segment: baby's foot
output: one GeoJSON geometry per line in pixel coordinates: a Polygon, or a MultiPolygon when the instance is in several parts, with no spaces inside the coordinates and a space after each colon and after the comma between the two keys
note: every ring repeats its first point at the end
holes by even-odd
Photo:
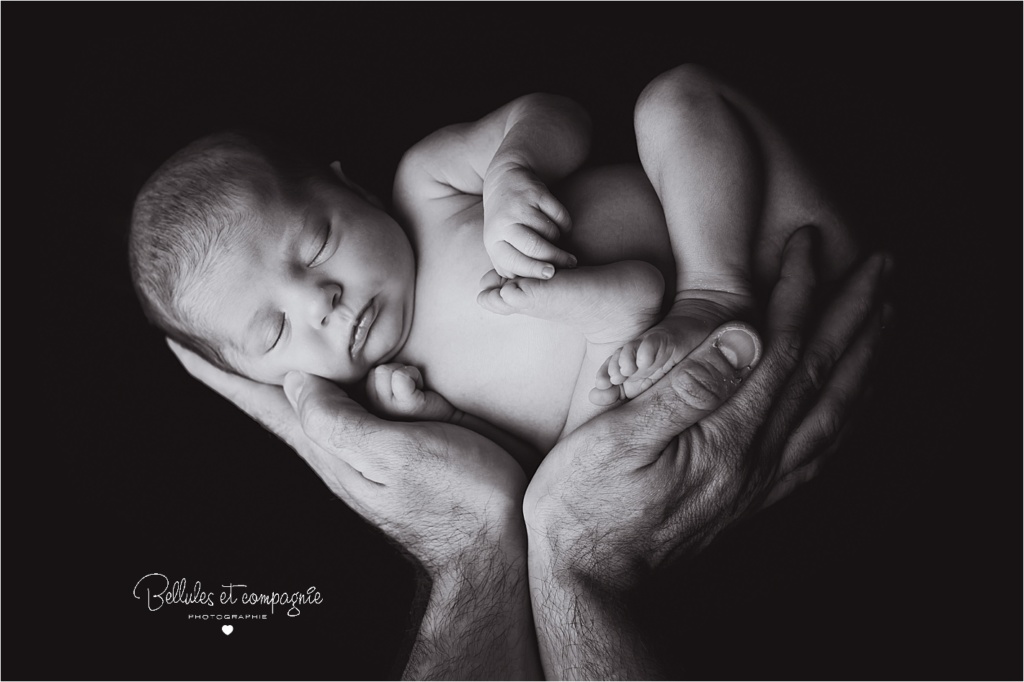
{"type": "Polygon", "coordinates": [[[482,278],[478,302],[487,309],[500,314],[518,313],[565,323],[581,330],[589,342],[595,344],[617,344],[635,336],[657,319],[664,295],[664,283],[660,272],[650,264],[640,261],[622,261],[605,265],[561,270],[548,280],[525,278],[504,279],[493,270],[482,278]]]}
{"type": "Polygon", "coordinates": [[[735,319],[747,311],[750,302],[747,298],[725,292],[701,292],[702,298],[686,298],[677,300],[669,314],[659,323],[612,353],[599,369],[594,389],[590,393],[591,402],[598,405],[610,405],[622,399],[632,399],[649,388],[666,374],[705,339],[709,333],[728,320],[735,319]]]}
{"type": "Polygon", "coordinates": [[[450,421],[456,413],[455,409],[445,398],[435,391],[425,390],[422,375],[417,367],[398,363],[391,363],[375,367],[367,377],[367,397],[373,409],[384,416],[396,419],[427,421],[450,421]]]}

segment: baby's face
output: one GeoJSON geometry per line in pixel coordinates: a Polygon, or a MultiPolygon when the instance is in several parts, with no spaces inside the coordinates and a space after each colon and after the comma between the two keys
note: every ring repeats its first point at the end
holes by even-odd
{"type": "Polygon", "coordinates": [[[258,381],[280,384],[289,371],[300,370],[344,383],[360,380],[374,366],[392,358],[404,345],[412,321],[415,277],[413,250],[404,232],[392,218],[345,185],[310,182],[302,200],[274,199],[260,202],[258,221],[231,232],[225,243],[217,245],[214,264],[192,297],[202,322],[213,329],[216,339],[225,339],[225,356],[233,366],[258,381]]]}

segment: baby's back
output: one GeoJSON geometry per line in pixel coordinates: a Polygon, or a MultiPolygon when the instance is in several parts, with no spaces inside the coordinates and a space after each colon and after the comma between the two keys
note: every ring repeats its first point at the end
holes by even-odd
{"type": "MultiPolygon", "coordinates": [[[[524,315],[501,316],[479,306],[480,278],[492,268],[482,237],[483,214],[481,197],[462,194],[432,201],[447,203],[432,208],[429,220],[421,217],[406,221],[417,255],[416,309],[409,338],[399,360],[419,366],[428,385],[460,409],[484,419],[546,452],[561,433],[573,399],[587,347],[582,331],[562,323],[524,315]]],[[[581,265],[598,265],[625,260],[645,260],[660,269],[667,283],[674,281],[674,263],[659,201],[639,166],[615,166],[580,171],[553,189],[573,217],[573,227],[566,248],[577,256],[581,265]]]]}

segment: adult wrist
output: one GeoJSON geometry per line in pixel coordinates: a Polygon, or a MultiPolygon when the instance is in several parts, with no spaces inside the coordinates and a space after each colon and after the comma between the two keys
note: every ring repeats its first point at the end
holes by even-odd
{"type": "Polygon", "coordinates": [[[533,516],[527,520],[527,554],[531,580],[538,579],[557,585],[560,590],[597,595],[604,599],[626,597],[647,572],[642,562],[628,551],[628,547],[606,542],[592,533],[580,532],[578,527],[571,528],[561,523],[547,524],[533,516]]]}
{"type": "Polygon", "coordinates": [[[467,576],[473,573],[479,573],[482,567],[485,571],[494,572],[518,566],[525,572],[527,552],[526,537],[518,504],[513,500],[507,500],[496,494],[486,512],[476,512],[485,516],[478,520],[478,529],[472,537],[448,538],[437,537],[436,543],[450,545],[457,542],[462,546],[430,562],[420,561],[432,581],[455,576],[467,576]]]}

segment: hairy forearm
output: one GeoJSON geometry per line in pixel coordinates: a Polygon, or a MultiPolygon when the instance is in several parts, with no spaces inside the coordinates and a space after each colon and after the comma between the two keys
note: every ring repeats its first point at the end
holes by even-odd
{"type": "MultiPolygon", "coordinates": [[[[433,577],[428,603],[403,678],[408,679],[540,679],[540,670],[529,600],[529,586],[523,538],[504,537],[497,547],[481,547],[478,551],[469,552],[433,577]]],[[[512,533],[521,537],[521,530],[512,533]]]]}
{"type": "Polygon", "coordinates": [[[543,670],[548,679],[624,679],[639,680],[662,679],[666,676],[647,649],[623,594],[604,589],[569,572],[553,568],[551,562],[531,559],[530,566],[531,595],[537,632],[537,638],[543,670]]]}

